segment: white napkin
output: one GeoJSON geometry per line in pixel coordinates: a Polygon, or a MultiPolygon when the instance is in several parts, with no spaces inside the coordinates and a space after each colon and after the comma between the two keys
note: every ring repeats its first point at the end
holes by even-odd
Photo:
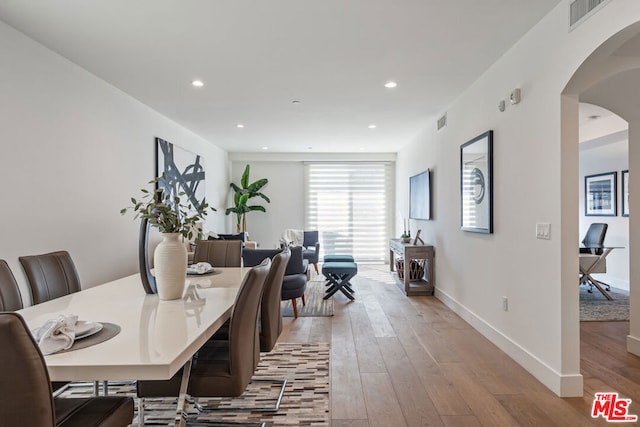
{"type": "Polygon", "coordinates": [[[54,319],[48,320],[43,326],[34,331],[34,337],[44,355],[52,354],[64,350],[68,349],[73,345],[75,338],[76,324],[78,319],[78,315],[61,315],[54,319]]]}
{"type": "Polygon", "coordinates": [[[199,274],[203,274],[209,271],[212,267],[210,263],[206,262],[200,262],[192,266],[195,272],[199,274]]]}

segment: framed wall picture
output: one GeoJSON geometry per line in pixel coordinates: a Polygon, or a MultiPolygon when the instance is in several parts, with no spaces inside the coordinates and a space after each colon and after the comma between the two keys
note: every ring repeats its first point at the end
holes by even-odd
{"type": "Polygon", "coordinates": [[[617,216],[617,204],[616,200],[617,186],[617,172],[609,172],[593,175],[585,176],[585,216],[617,216]]]}
{"type": "Polygon", "coordinates": [[[621,188],[622,206],[621,204],[622,210],[622,217],[629,217],[629,185],[628,181],[629,175],[629,171],[624,169],[621,173],[621,184],[622,190],[621,188]]]}
{"type": "Polygon", "coordinates": [[[465,231],[484,233],[493,233],[492,197],[493,179],[493,131],[488,131],[461,145],[460,151],[460,184],[461,206],[461,229],[465,231]]]}
{"type": "Polygon", "coordinates": [[[167,182],[161,182],[157,184],[163,186],[171,195],[172,199],[182,193],[194,207],[199,207],[205,198],[205,173],[203,161],[201,156],[182,148],[160,138],[156,138],[156,176],[159,177],[166,173],[167,182]]]}

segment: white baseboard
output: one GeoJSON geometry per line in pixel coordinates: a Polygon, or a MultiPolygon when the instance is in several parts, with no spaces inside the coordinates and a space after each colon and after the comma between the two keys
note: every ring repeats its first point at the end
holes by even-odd
{"type": "MultiPolygon", "coordinates": [[[[434,295],[448,307],[454,311],[472,326],[531,374],[543,384],[560,397],[570,397],[583,396],[583,378],[581,374],[567,375],[561,375],[542,361],[489,324],[436,286],[434,295]]],[[[640,341],[637,341],[638,349],[640,351],[640,341]]]]}
{"type": "Polygon", "coordinates": [[[630,335],[628,335],[626,340],[627,344],[627,351],[635,355],[640,356],[640,338],[635,337],[630,335]]]}

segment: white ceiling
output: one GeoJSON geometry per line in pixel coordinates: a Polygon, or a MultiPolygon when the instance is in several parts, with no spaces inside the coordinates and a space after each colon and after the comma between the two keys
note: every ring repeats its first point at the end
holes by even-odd
{"type": "Polygon", "coordinates": [[[0,19],[211,142],[231,152],[256,152],[267,146],[270,152],[394,152],[434,121],[454,99],[561,0],[261,0],[0,0],[0,19]],[[397,81],[399,87],[388,90],[382,85],[389,80],[397,81]],[[206,85],[198,90],[189,83],[200,78],[206,85]]]}

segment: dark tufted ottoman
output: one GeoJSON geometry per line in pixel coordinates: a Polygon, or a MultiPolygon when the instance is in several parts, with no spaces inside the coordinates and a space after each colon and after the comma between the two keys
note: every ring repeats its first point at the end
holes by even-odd
{"type": "Polygon", "coordinates": [[[335,262],[354,262],[354,260],[353,256],[349,255],[335,254],[331,254],[333,255],[325,255],[324,258],[324,263],[335,262]]]}
{"type": "Polygon", "coordinates": [[[325,300],[333,296],[336,292],[340,291],[351,300],[354,300],[353,293],[355,292],[352,287],[351,283],[349,282],[357,273],[357,263],[350,261],[326,261],[328,256],[325,256],[325,261],[322,268],[322,272],[329,282],[329,287],[326,291],[325,300]]]}

